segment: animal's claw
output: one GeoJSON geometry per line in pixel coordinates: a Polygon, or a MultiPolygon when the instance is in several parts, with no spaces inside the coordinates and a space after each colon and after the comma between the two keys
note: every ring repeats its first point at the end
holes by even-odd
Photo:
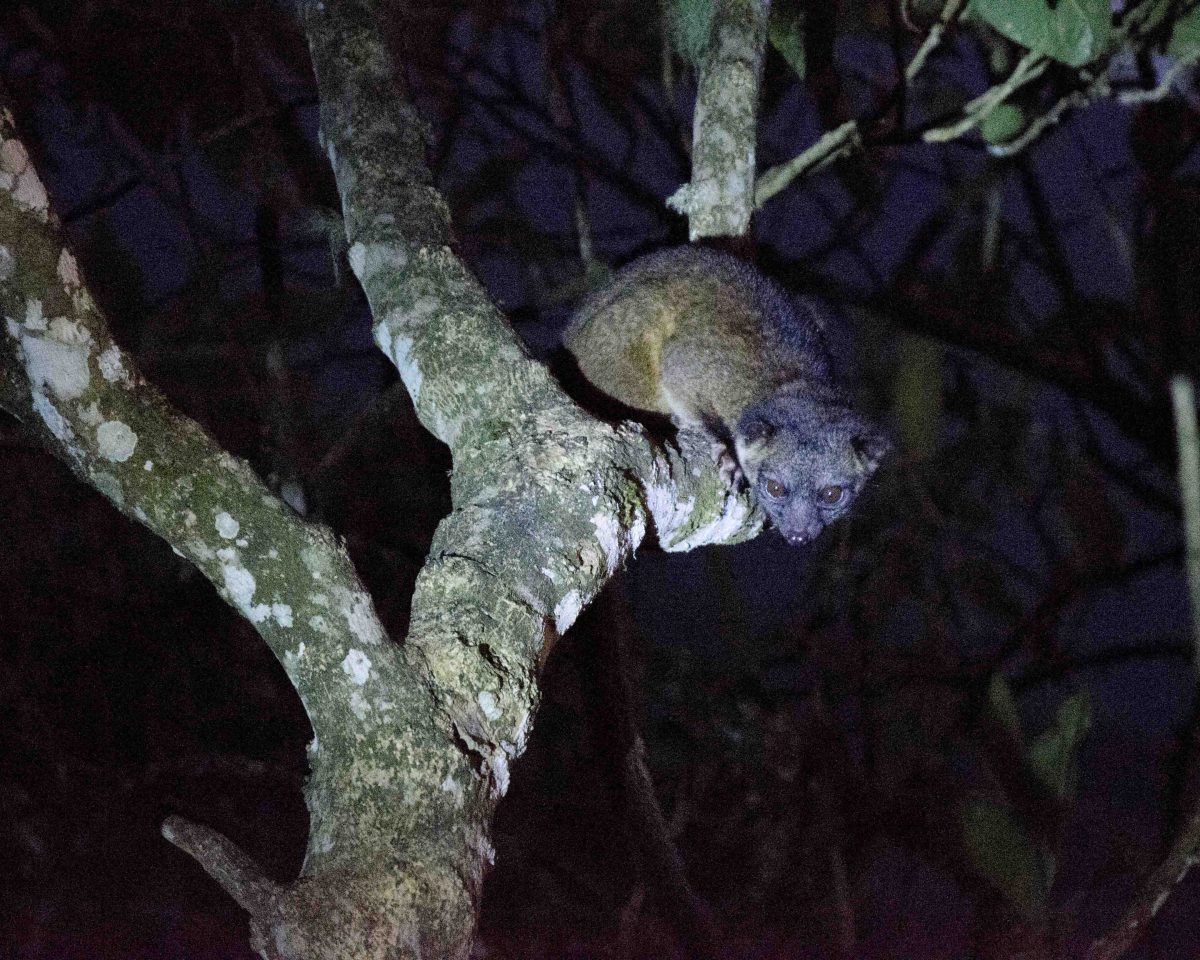
{"type": "Polygon", "coordinates": [[[722,481],[732,488],[737,489],[743,485],[744,475],[735,457],[724,443],[713,442],[713,453],[716,460],[718,471],[722,481]]]}

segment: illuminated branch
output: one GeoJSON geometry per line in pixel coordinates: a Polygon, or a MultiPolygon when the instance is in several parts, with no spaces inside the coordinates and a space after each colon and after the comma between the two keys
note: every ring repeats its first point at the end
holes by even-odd
{"type": "Polygon", "coordinates": [[[689,217],[689,233],[692,241],[703,237],[742,236],[747,232],[754,207],[754,187],[759,89],[765,51],[770,0],[716,0],[708,44],[701,66],[694,119],[692,180],[667,200],[670,206],[689,217]]]}

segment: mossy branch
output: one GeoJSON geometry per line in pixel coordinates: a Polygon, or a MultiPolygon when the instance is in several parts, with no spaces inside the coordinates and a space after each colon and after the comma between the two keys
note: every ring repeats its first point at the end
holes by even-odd
{"type": "Polygon", "coordinates": [[[688,216],[691,241],[706,237],[740,237],[748,231],[754,204],[754,190],[758,103],[768,29],[770,0],[715,0],[708,43],[699,71],[699,86],[693,124],[692,179],[668,200],[669,205],[688,216]]]}

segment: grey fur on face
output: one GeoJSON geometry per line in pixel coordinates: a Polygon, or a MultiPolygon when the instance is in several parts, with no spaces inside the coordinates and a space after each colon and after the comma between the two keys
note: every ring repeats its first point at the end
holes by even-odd
{"type": "Polygon", "coordinates": [[[888,437],[844,404],[800,396],[778,396],[755,405],[744,414],[734,431],[738,463],[755,499],[784,538],[797,545],[811,542],[833,521],[846,514],[891,447],[888,437]]]}

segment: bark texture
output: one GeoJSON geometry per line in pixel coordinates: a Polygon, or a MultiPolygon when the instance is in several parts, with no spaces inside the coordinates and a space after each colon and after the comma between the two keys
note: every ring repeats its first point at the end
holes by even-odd
{"type": "Polygon", "coordinates": [[[761,517],[721,482],[705,448],[685,448],[683,455],[654,448],[637,427],[610,428],[575,408],[540,365],[529,359],[504,319],[452,251],[448,213],[425,165],[423,127],[409,104],[377,27],[378,3],[346,0],[308,4],[303,12],[322,100],[322,136],[342,197],[351,263],[369,297],[377,342],[400,371],[423,423],[451,448],[453,511],[439,528],[413,599],[410,635],[403,647],[389,641],[337,538],[291,513],[252,473],[142,381],[131,358],[115,344],[61,238],[44,190],[7,115],[0,130],[0,309],[5,317],[0,353],[0,404],[30,426],[79,476],[190,559],[263,635],[301,696],[314,730],[306,795],[312,828],[301,875],[290,884],[274,884],[228,840],[202,826],[171,817],[163,833],[197,859],[250,914],[252,944],[268,958],[460,958],[469,953],[484,872],[492,859],[489,821],[527,738],[538,698],[537,675],[552,643],[651,531],[667,550],[744,539],[760,530],[761,517]]]}
{"type": "Polygon", "coordinates": [[[678,190],[668,201],[673,208],[689,217],[689,234],[692,241],[707,237],[740,237],[748,232],[754,204],[758,100],[768,31],[770,0],[715,0],[707,48],[702,59],[693,125],[693,166],[691,182],[678,190]]]}

